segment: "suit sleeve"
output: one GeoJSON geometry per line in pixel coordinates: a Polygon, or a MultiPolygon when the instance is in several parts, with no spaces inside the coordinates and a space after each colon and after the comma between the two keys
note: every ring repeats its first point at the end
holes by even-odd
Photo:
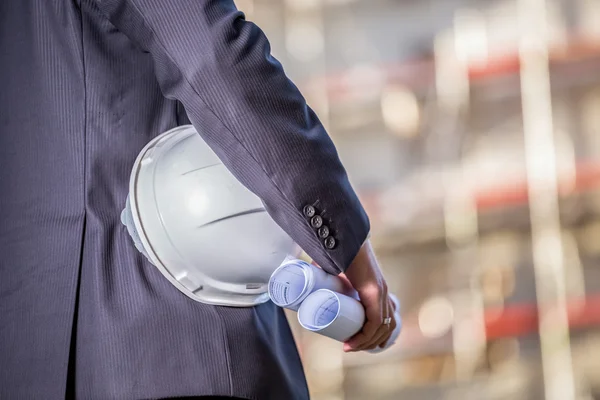
{"type": "Polygon", "coordinates": [[[152,57],[157,77],[164,95],[182,102],[192,123],[230,171],[249,189],[261,198],[270,215],[306,252],[327,271],[336,274],[346,270],[369,233],[369,220],[350,183],[333,143],[315,114],[308,106],[295,85],[287,78],[281,65],[270,53],[270,44],[261,30],[254,24],[246,20],[231,0],[97,0],[98,7],[113,25],[152,57]]]}

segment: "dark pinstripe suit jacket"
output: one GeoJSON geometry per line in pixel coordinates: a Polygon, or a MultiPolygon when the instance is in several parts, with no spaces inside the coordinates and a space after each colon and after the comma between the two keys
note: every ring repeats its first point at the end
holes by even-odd
{"type": "Polygon", "coordinates": [[[154,136],[186,121],[183,111],[240,181],[262,198],[271,216],[321,265],[333,274],[347,268],[369,231],[369,222],[351,186],[331,140],[295,86],[286,77],[280,64],[270,56],[269,44],[262,32],[239,13],[230,0],[1,0],[0,5],[0,399],[57,399],[73,395],[81,399],[132,399],[207,394],[232,395],[254,399],[300,399],[308,396],[301,364],[283,313],[270,303],[254,308],[239,309],[201,305],[180,294],[137,252],[118,219],[125,201],[129,171],[138,152],[154,136]],[[331,250],[310,223],[311,207],[322,216],[336,244],[331,250]]]}

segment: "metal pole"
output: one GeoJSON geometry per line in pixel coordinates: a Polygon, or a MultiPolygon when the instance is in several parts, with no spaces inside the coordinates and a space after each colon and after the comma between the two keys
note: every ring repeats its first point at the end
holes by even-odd
{"type": "Polygon", "coordinates": [[[470,279],[473,269],[478,267],[478,215],[468,186],[464,185],[464,169],[460,157],[460,147],[459,142],[465,128],[464,119],[469,107],[469,95],[470,85],[467,69],[468,59],[461,59],[456,52],[462,37],[457,34],[463,27],[457,19],[454,31],[441,34],[436,38],[435,49],[436,84],[439,118],[442,123],[436,130],[439,162],[441,163],[445,190],[444,212],[446,241],[452,254],[451,274],[459,286],[453,288],[452,301],[454,310],[453,333],[453,346],[456,374],[458,380],[466,381],[472,377],[478,361],[485,347],[485,331],[483,321],[483,302],[480,288],[470,279]],[[450,163],[455,165],[458,161],[459,168],[449,168],[450,163]],[[465,281],[471,282],[469,287],[465,286],[465,281]]]}
{"type": "Polygon", "coordinates": [[[552,110],[549,67],[546,4],[545,0],[518,0],[521,34],[519,47],[521,70],[521,90],[530,211],[534,267],[535,271],[545,395],[547,399],[558,400],[570,400],[576,397],[574,382],[566,306],[564,263],[564,255],[559,214],[556,159],[552,110]]]}

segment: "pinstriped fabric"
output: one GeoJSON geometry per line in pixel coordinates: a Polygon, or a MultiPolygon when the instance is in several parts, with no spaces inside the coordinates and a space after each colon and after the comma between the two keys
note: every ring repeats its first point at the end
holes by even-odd
{"type": "Polygon", "coordinates": [[[152,55],[161,89],[165,95],[182,101],[191,120],[204,138],[241,182],[263,198],[270,214],[322,267],[333,273],[344,270],[350,263],[365,239],[369,229],[369,222],[346,176],[333,144],[316,117],[294,85],[287,79],[279,62],[270,55],[270,46],[263,33],[254,24],[245,21],[232,2],[211,0],[185,0],[173,1],[153,0],[99,0],[101,8],[111,22],[132,40],[152,55]],[[327,251],[301,213],[303,206],[317,201],[325,213],[338,240],[338,247],[327,251]]]}
{"type": "Polygon", "coordinates": [[[51,398],[60,398],[66,382],[70,336],[84,219],[83,188],[83,108],[84,90],[79,84],[82,80],[79,12],[71,5],[48,4],[44,2],[18,1],[2,1],[0,8],[0,255],[0,398],[36,398],[46,391],[51,398]],[[48,15],[61,14],[60,21],[48,15]]]}
{"type": "Polygon", "coordinates": [[[312,256],[331,272],[343,270],[362,244],[370,225],[347,179],[330,139],[276,60],[270,57],[268,43],[258,28],[246,22],[229,1],[187,0],[7,0],[0,2],[0,255],[0,398],[22,398],[139,399],[207,395],[234,396],[251,399],[304,399],[308,397],[302,366],[283,312],[270,303],[254,308],[237,309],[209,306],[193,302],[173,288],[136,250],[118,219],[127,194],[129,172],[138,153],[151,138],[190,119],[239,179],[262,198],[272,216],[312,256]],[[326,250],[302,214],[303,205],[316,203],[340,242],[334,250],[326,250]]]}

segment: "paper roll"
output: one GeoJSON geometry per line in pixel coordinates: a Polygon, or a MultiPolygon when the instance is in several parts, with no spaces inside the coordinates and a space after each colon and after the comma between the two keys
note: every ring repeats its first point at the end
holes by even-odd
{"type": "Polygon", "coordinates": [[[361,303],[350,297],[333,291],[328,289],[319,289],[305,298],[298,310],[298,320],[301,326],[310,331],[315,332],[341,342],[345,341],[361,330],[365,320],[365,316],[364,309],[361,303]]]}
{"type": "MultiPolygon", "coordinates": [[[[353,336],[361,330],[365,322],[365,314],[357,292],[351,288],[347,287],[339,277],[329,274],[320,268],[303,260],[288,257],[281,266],[274,271],[269,281],[268,289],[271,300],[278,306],[298,312],[299,323],[306,329],[342,342],[353,336]]],[[[400,307],[398,300],[395,296],[390,295],[396,306],[395,319],[397,324],[385,348],[370,349],[369,353],[379,353],[395,343],[401,330],[400,307]]]]}
{"type": "MultiPolygon", "coordinates": [[[[308,330],[331,338],[340,342],[344,342],[353,336],[361,330],[365,322],[365,316],[364,309],[361,303],[355,299],[339,293],[326,289],[321,289],[312,293],[304,299],[298,310],[298,320],[301,326],[308,330]]],[[[375,354],[385,350],[395,343],[401,330],[400,306],[396,296],[390,295],[396,306],[394,315],[396,323],[396,326],[389,340],[384,348],[380,347],[367,352],[375,354]]]]}
{"type": "Polygon", "coordinates": [[[300,305],[308,295],[319,289],[328,289],[340,293],[344,293],[358,298],[357,294],[354,290],[350,291],[346,288],[340,278],[330,274],[318,267],[301,260],[293,259],[285,261],[282,265],[273,272],[269,281],[268,289],[271,300],[278,306],[298,312],[300,305]]]}

